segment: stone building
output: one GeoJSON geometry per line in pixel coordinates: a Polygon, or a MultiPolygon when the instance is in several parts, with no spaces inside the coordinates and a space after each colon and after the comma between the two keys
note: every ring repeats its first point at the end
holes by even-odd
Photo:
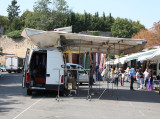
{"type": "MultiPolygon", "coordinates": [[[[2,47],[3,51],[3,53],[11,54],[15,54],[11,56],[16,56],[24,58],[25,57],[27,48],[36,48],[36,47],[30,40],[22,38],[16,39],[9,38],[5,36],[1,36],[3,37],[0,37],[0,47],[2,47]]],[[[5,59],[6,55],[0,57],[0,62],[1,64],[5,64],[5,59]]]]}

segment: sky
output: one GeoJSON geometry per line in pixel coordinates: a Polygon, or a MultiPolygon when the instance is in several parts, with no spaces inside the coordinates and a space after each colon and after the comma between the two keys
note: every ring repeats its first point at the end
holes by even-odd
{"type": "MultiPolygon", "coordinates": [[[[120,17],[123,18],[127,18],[135,21],[139,20],[141,24],[145,25],[146,28],[150,28],[153,26],[154,22],[158,22],[160,19],[160,0],[66,0],[68,4],[68,5],[74,12],[83,13],[85,11],[89,13],[94,14],[95,12],[99,12],[99,15],[102,15],[104,11],[106,15],[109,15],[110,12],[114,18],[120,17]]],[[[27,9],[31,11],[33,11],[33,6],[37,0],[17,0],[17,4],[20,5],[21,14],[27,9]]],[[[0,15],[7,16],[8,14],[6,10],[9,4],[11,4],[11,1],[13,0],[0,0],[0,15]]]]}

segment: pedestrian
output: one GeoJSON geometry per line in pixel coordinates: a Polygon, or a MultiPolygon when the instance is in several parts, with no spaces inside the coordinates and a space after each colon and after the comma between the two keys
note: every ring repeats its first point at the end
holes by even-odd
{"type": "Polygon", "coordinates": [[[148,91],[151,91],[152,89],[152,81],[153,83],[152,71],[153,70],[149,69],[149,74],[148,87],[148,91]]]}
{"type": "Polygon", "coordinates": [[[141,67],[140,70],[139,68],[136,74],[137,85],[137,89],[143,89],[143,75],[141,67]]]}
{"type": "Polygon", "coordinates": [[[101,74],[103,82],[104,84],[104,79],[108,78],[107,77],[107,74],[108,72],[106,67],[105,67],[102,72],[101,74]]]}
{"type": "Polygon", "coordinates": [[[89,81],[89,88],[93,89],[92,88],[93,82],[94,82],[93,77],[94,72],[94,68],[91,64],[90,68],[90,72],[89,81]]]}
{"type": "Polygon", "coordinates": [[[129,65],[125,71],[125,75],[126,73],[125,77],[125,81],[128,82],[129,82],[130,76],[129,75],[130,71],[130,67],[129,65]]]}
{"type": "Polygon", "coordinates": [[[118,77],[119,79],[118,72],[119,74],[117,66],[114,71],[114,81],[115,79],[114,83],[117,87],[118,85],[118,77]]]}
{"type": "Polygon", "coordinates": [[[139,73],[140,71],[140,88],[138,89],[143,89],[144,79],[144,75],[141,68],[140,67],[139,73]]]}
{"type": "Polygon", "coordinates": [[[136,75],[137,85],[137,89],[141,88],[140,87],[140,76],[139,69],[137,69],[136,73],[137,71],[136,75]]]}
{"type": "Polygon", "coordinates": [[[112,65],[111,69],[110,74],[111,72],[110,76],[113,81],[114,77],[114,70],[112,65]]]}
{"type": "Polygon", "coordinates": [[[147,88],[147,86],[149,75],[148,69],[147,67],[144,73],[143,72],[144,76],[144,84],[145,82],[144,87],[147,88]]]}
{"type": "Polygon", "coordinates": [[[125,74],[123,73],[125,73],[123,69],[124,68],[120,68],[120,70],[119,74],[120,78],[121,86],[124,86],[124,82],[125,74]]]}
{"type": "Polygon", "coordinates": [[[130,90],[134,90],[133,87],[134,80],[135,74],[136,73],[134,67],[134,65],[130,70],[129,74],[130,76],[130,90]]]}

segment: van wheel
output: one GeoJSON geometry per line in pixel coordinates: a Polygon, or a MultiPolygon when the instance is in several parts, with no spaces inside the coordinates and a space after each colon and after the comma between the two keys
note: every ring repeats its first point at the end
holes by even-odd
{"type": "Polygon", "coordinates": [[[11,73],[11,71],[8,71],[8,73],[11,73]]]}
{"type": "Polygon", "coordinates": [[[60,96],[64,96],[65,92],[64,94],[64,91],[60,91],[59,94],[60,96]]]}
{"type": "Polygon", "coordinates": [[[32,90],[28,89],[27,90],[27,95],[32,95],[32,90]]]}

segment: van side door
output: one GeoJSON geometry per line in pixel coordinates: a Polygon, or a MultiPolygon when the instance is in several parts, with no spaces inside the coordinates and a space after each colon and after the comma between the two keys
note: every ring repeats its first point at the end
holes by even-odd
{"type": "Polygon", "coordinates": [[[56,50],[52,50],[54,51],[47,51],[47,68],[46,81],[46,85],[54,85],[61,84],[61,78],[63,74],[64,76],[64,71],[62,67],[60,66],[64,65],[62,53],[56,50]]]}
{"type": "Polygon", "coordinates": [[[25,88],[26,79],[27,71],[28,73],[29,61],[28,63],[30,54],[30,49],[27,49],[26,54],[24,61],[23,67],[24,67],[23,77],[22,82],[22,87],[25,88]]]}

